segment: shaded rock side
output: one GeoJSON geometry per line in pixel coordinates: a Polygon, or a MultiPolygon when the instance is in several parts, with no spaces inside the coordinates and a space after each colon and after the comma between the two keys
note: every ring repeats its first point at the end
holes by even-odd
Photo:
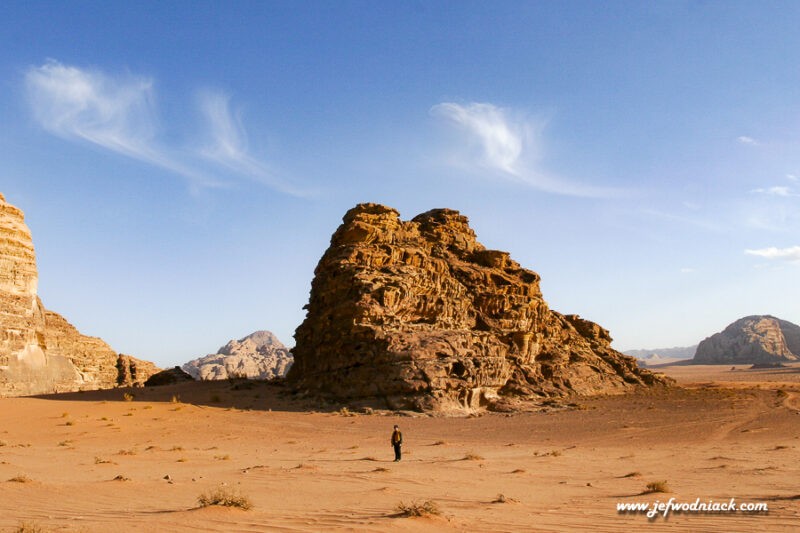
{"type": "Polygon", "coordinates": [[[800,326],[769,315],[754,315],[739,319],[728,326],[724,330],[705,339],[699,344],[692,362],[699,364],[755,364],[800,361],[800,326]]]}
{"type": "Polygon", "coordinates": [[[240,377],[246,377],[250,379],[272,379],[285,376],[293,362],[292,354],[278,339],[275,335],[268,331],[257,331],[241,339],[230,341],[215,354],[210,354],[184,364],[181,368],[197,380],[213,380],[240,377]]]}
{"type": "Polygon", "coordinates": [[[513,401],[566,395],[621,392],[635,385],[666,384],[664,379],[638,367],[634,359],[611,349],[609,331],[576,315],[562,315],[549,309],[541,294],[538,273],[522,268],[505,252],[485,249],[477,240],[465,217],[450,209],[436,209],[422,214],[409,221],[401,221],[397,210],[377,204],[361,204],[347,212],[315,270],[305,321],[296,330],[295,362],[287,377],[294,389],[341,400],[377,400],[389,407],[425,410],[471,409],[485,405],[496,408],[513,401]]]}
{"type": "Polygon", "coordinates": [[[184,382],[191,382],[195,379],[176,365],[175,367],[161,371],[150,376],[143,385],[148,386],[161,386],[174,384],[184,382]]]}
{"type": "Polygon", "coordinates": [[[116,354],[103,340],[82,335],[61,316],[45,309],[37,294],[38,276],[32,239],[21,210],[7,203],[0,194],[0,396],[14,396],[112,387],[122,384],[142,383],[155,366],[150,363],[116,354]]]}

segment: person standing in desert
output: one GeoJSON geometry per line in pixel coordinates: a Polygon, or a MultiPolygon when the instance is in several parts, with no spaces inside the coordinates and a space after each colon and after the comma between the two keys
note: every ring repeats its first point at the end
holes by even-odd
{"type": "Polygon", "coordinates": [[[403,440],[402,434],[399,429],[399,425],[394,425],[394,429],[391,438],[391,443],[394,449],[395,455],[394,462],[399,462],[401,459],[401,447],[403,440]]]}

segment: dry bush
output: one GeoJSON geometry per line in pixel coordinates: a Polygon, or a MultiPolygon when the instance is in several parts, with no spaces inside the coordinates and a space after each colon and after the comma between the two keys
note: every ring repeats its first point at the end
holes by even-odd
{"type": "Polygon", "coordinates": [[[442,440],[438,440],[431,445],[436,446],[446,445],[447,444],[446,441],[442,440]]]}
{"type": "Polygon", "coordinates": [[[465,455],[462,459],[462,460],[466,460],[477,461],[484,460],[484,457],[481,456],[477,454],[470,452],[465,455]]]}
{"type": "Polygon", "coordinates": [[[130,478],[127,477],[121,474],[116,476],[111,480],[114,481],[130,481],[130,478]]]}
{"type": "Polygon", "coordinates": [[[13,477],[7,480],[9,482],[23,483],[27,483],[32,482],[32,479],[23,474],[19,474],[19,475],[13,477]]]}
{"type": "Polygon", "coordinates": [[[516,469],[511,472],[513,474],[525,473],[527,471],[523,469],[516,469]]]}
{"type": "Polygon", "coordinates": [[[494,503],[516,503],[519,501],[513,498],[507,497],[503,494],[501,493],[497,495],[497,497],[491,502],[494,503]]]}
{"type": "Polygon", "coordinates": [[[412,501],[409,505],[401,501],[396,507],[397,515],[404,517],[415,517],[436,516],[441,515],[441,511],[436,503],[430,500],[427,500],[423,502],[412,501]]]}
{"type": "Polygon", "coordinates": [[[173,403],[177,404],[181,403],[181,400],[179,395],[172,395],[171,399],[171,403],[173,403]]]}
{"type": "Polygon", "coordinates": [[[94,463],[97,464],[112,464],[112,461],[96,456],[94,460],[94,463]]]}
{"type": "Polygon", "coordinates": [[[252,503],[249,498],[226,486],[220,486],[216,488],[201,494],[197,500],[200,507],[216,506],[233,507],[239,508],[244,510],[248,510],[252,508],[252,503]]]}
{"type": "Polygon", "coordinates": [[[18,526],[14,529],[14,533],[46,533],[46,530],[34,523],[24,522],[18,526]]]}
{"type": "Polygon", "coordinates": [[[389,472],[390,470],[390,469],[383,467],[378,467],[374,469],[373,472],[389,472]]]}
{"type": "Polygon", "coordinates": [[[637,471],[633,471],[621,477],[625,478],[640,477],[641,477],[642,474],[641,473],[637,471]]]}
{"type": "Polygon", "coordinates": [[[123,393],[123,397],[124,401],[129,402],[133,401],[134,399],[134,395],[128,392],[123,393]]]}
{"type": "Polygon", "coordinates": [[[353,417],[358,416],[357,413],[350,411],[348,407],[343,407],[339,409],[338,414],[341,416],[349,417],[353,417]]]}
{"type": "Polygon", "coordinates": [[[230,460],[230,456],[227,454],[223,455],[217,455],[213,457],[217,460],[230,460]]]}
{"type": "Polygon", "coordinates": [[[659,493],[666,493],[671,492],[668,486],[667,481],[655,481],[651,482],[646,485],[646,489],[642,494],[659,493]]]}
{"type": "Polygon", "coordinates": [[[136,455],[136,453],[137,453],[135,449],[130,449],[126,450],[119,450],[117,454],[118,455],[136,455]]]}

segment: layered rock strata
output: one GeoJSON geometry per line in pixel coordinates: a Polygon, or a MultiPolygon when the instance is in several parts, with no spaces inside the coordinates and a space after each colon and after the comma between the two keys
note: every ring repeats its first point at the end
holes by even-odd
{"type": "Polygon", "coordinates": [[[14,396],[142,384],[157,368],[150,363],[116,353],[101,339],[82,335],[59,314],[46,310],[37,295],[38,279],[33,242],[22,211],[6,202],[0,193],[0,396],[14,396]]]}
{"type": "Polygon", "coordinates": [[[285,376],[293,362],[292,353],[278,339],[275,335],[268,331],[257,331],[239,340],[232,340],[218,350],[217,354],[211,354],[191,361],[183,365],[182,369],[196,379],[201,380],[214,380],[238,377],[269,380],[285,376]]]}
{"type": "Polygon", "coordinates": [[[504,408],[516,401],[567,395],[622,392],[636,385],[666,384],[664,379],[638,367],[634,359],[611,349],[609,331],[576,315],[562,315],[549,309],[541,294],[538,275],[514,262],[507,252],[486,249],[477,240],[465,217],[450,209],[436,209],[422,214],[409,221],[401,221],[397,210],[377,204],[361,204],[347,212],[315,270],[306,319],[296,331],[295,362],[287,377],[294,389],[345,401],[372,401],[393,408],[429,410],[504,408]]]}
{"type": "Polygon", "coordinates": [[[705,339],[699,344],[692,362],[699,364],[762,364],[800,361],[800,326],[769,315],[754,315],[739,319],[728,326],[724,330],[705,339]]]}

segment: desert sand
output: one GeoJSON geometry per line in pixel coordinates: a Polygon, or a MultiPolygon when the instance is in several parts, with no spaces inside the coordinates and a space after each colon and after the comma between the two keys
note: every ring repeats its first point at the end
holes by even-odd
{"type": "Polygon", "coordinates": [[[538,412],[438,418],[402,413],[355,414],[344,411],[318,411],[285,399],[281,387],[260,382],[227,381],[65,394],[56,396],[0,399],[0,530],[81,531],[115,531],[618,531],[791,531],[800,527],[800,364],[783,369],[749,370],[742,366],[678,366],[659,369],[677,379],[681,388],[577,400],[569,408],[554,406],[538,412]],[[769,513],[672,514],[650,520],[642,513],[617,513],[617,503],[666,501],[673,497],[678,502],[711,501],[766,502],[769,513]],[[197,504],[200,494],[221,486],[251,500],[251,510],[197,504]],[[402,517],[397,511],[398,504],[431,500],[441,514],[423,517],[402,517]],[[400,425],[405,440],[403,461],[394,464],[389,438],[393,424],[400,425]],[[666,481],[669,492],[644,494],[648,482],[666,481]]]}

